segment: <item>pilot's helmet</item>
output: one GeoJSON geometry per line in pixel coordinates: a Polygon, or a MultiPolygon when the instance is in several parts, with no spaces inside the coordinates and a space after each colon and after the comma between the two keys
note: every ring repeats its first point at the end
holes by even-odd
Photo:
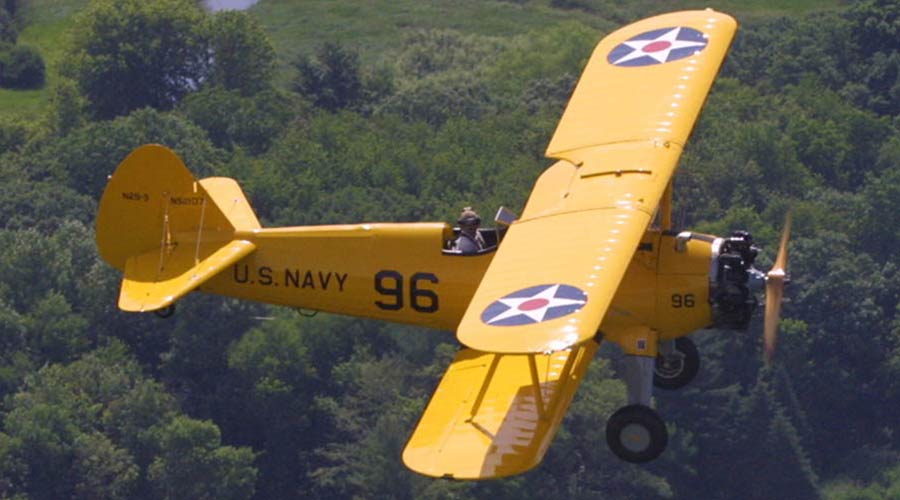
{"type": "Polygon", "coordinates": [[[457,222],[460,225],[480,225],[481,220],[477,213],[470,207],[465,207],[462,211],[459,218],[457,222]]]}

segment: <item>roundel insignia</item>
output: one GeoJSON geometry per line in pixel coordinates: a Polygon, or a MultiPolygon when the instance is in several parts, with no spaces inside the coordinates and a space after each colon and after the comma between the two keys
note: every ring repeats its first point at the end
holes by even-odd
{"type": "Polygon", "coordinates": [[[494,326],[518,326],[547,321],[571,314],[581,309],[586,303],[588,298],[585,292],[573,286],[561,284],[546,284],[526,288],[509,294],[495,301],[485,308],[481,315],[482,322],[494,326]]]}
{"type": "Polygon", "coordinates": [[[689,27],[669,27],[650,31],[637,35],[618,45],[610,51],[607,57],[608,62],[616,66],[634,67],[661,64],[685,58],[703,50],[707,46],[708,40],[707,35],[700,31],[689,27]]]}

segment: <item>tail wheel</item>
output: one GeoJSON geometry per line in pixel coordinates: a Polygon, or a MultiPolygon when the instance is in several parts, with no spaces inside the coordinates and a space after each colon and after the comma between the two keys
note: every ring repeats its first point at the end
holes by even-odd
{"type": "Polygon", "coordinates": [[[666,356],[661,354],[657,356],[654,373],[654,386],[667,390],[674,390],[682,388],[693,380],[698,372],[700,363],[699,354],[695,344],[688,337],[680,337],[675,340],[674,353],[666,356]]]}
{"type": "Polygon", "coordinates": [[[621,408],[608,419],[606,427],[606,436],[608,445],[615,455],[625,461],[633,463],[642,463],[650,461],[656,458],[665,450],[668,440],[668,433],[664,423],[655,411],[647,406],[637,404],[621,408]]]}
{"type": "Polygon", "coordinates": [[[175,302],[169,305],[157,310],[153,311],[154,314],[160,318],[166,319],[172,317],[176,311],[176,307],[175,302]]]}

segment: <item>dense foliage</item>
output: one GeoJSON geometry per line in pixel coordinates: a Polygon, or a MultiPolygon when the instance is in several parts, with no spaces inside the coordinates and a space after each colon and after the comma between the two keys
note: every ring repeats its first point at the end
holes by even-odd
{"type": "MultiPolygon", "coordinates": [[[[766,250],[759,260],[771,261],[784,211],[794,206],[795,234],[782,349],[771,368],[761,362],[759,332],[706,331],[695,335],[704,362],[696,383],[677,394],[658,394],[656,404],[670,426],[670,448],[655,462],[641,467],[620,462],[605,448],[604,421],[626,399],[615,351],[602,349],[542,465],[524,476],[480,483],[434,482],[402,467],[399,454],[431,391],[457,348],[452,334],[326,315],[306,319],[287,310],[197,294],[184,299],[172,320],[116,311],[119,273],[100,260],[94,247],[92,223],[106,177],[132,148],[151,141],[174,148],[198,176],[223,175],[238,178],[266,226],[363,221],[451,220],[463,205],[521,207],[537,175],[549,164],[541,155],[590,50],[603,34],[578,21],[511,38],[408,27],[394,52],[378,63],[365,62],[352,44],[329,41],[305,48],[288,89],[274,86],[276,52],[251,13],[208,13],[191,0],[95,0],[77,24],[48,114],[25,121],[0,117],[0,496],[14,498],[484,498],[899,498],[900,488],[900,219],[900,7],[887,0],[857,0],[838,10],[744,23],[685,153],[675,182],[679,224],[715,234],[748,228],[766,250]]],[[[628,9],[603,2],[553,0],[547,8],[579,9],[612,25],[667,8],[647,1],[628,9]]]]}
{"type": "Polygon", "coordinates": [[[41,54],[34,48],[22,45],[16,45],[18,38],[18,31],[15,19],[12,14],[15,10],[15,3],[11,0],[4,6],[0,6],[0,88],[29,89],[41,87],[45,80],[45,66],[41,54]]]}

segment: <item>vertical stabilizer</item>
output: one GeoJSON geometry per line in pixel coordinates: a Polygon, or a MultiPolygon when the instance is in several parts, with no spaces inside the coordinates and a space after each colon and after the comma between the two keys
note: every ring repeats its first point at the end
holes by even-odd
{"type": "Polygon", "coordinates": [[[97,218],[96,239],[99,252],[106,261],[125,273],[119,303],[121,309],[133,311],[153,310],[167,306],[255,249],[251,242],[235,240],[235,231],[259,228],[259,222],[236,181],[226,178],[196,180],[176,154],[161,145],[145,145],[136,149],[121,163],[110,177],[100,203],[97,218]]]}

